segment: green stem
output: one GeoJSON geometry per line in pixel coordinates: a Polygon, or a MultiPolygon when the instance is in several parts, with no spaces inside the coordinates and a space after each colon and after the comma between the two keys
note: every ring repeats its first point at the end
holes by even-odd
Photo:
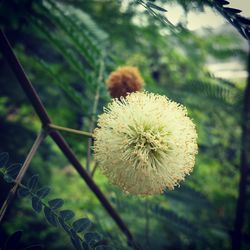
{"type": "Polygon", "coordinates": [[[45,138],[47,134],[47,132],[43,130],[41,130],[38,135],[27,156],[15,180],[15,184],[9,192],[9,193],[1,208],[0,213],[0,222],[1,222],[9,205],[14,197],[15,194],[19,184],[20,184],[29,166],[32,159],[37,151],[38,148],[45,138]]]}
{"type": "Polygon", "coordinates": [[[93,134],[88,132],[77,130],[69,128],[56,125],[52,124],[48,124],[48,127],[52,129],[57,130],[64,131],[76,134],[83,135],[89,137],[91,137],[92,139],[93,135],[93,134]]]}
{"type": "MultiPolygon", "coordinates": [[[[103,81],[104,66],[104,62],[102,59],[100,63],[100,67],[99,71],[97,87],[94,101],[92,113],[92,118],[90,123],[89,132],[92,133],[95,124],[96,118],[97,109],[100,96],[100,86],[102,81],[103,81]]],[[[88,141],[87,153],[86,168],[89,173],[90,171],[91,153],[92,142],[92,138],[89,138],[88,141]]]]}
{"type": "Polygon", "coordinates": [[[150,228],[149,219],[149,203],[148,199],[146,199],[145,210],[146,210],[145,213],[145,234],[146,242],[148,246],[149,249],[150,247],[149,232],[150,228]]]}
{"type": "Polygon", "coordinates": [[[91,177],[93,178],[94,175],[98,167],[98,165],[96,161],[94,165],[94,166],[91,172],[91,177]]]}

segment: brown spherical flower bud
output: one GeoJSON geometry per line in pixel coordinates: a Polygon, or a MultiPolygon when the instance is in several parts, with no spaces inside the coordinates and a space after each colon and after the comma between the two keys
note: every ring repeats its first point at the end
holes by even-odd
{"type": "Polygon", "coordinates": [[[118,98],[127,96],[129,93],[136,92],[142,90],[144,83],[144,81],[140,74],[139,70],[135,67],[129,66],[123,66],[112,72],[111,73],[108,78],[106,82],[110,95],[114,98],[118,98]]]}

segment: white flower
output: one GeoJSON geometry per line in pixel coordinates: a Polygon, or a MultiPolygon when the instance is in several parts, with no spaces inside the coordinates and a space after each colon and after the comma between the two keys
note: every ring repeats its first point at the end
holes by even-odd
{"type": "Polygon", "coordinates": [[[98,122],[98,128],[95,129],[94,134],[95,141],[94,148],[95,157],[101,169],[111,182],[119,186],[126,192],[133,194],[149,195],[162,193],[165,188],[172,189],[188,174],[192,171],[195,161],[195,156],[197,153],[197,135],[194,124],[188,116],[186,108],[181,105],[169,100],[167,97],[145,92],[130,93],[126,98],[114,99],[99,117],[98,122]]]}

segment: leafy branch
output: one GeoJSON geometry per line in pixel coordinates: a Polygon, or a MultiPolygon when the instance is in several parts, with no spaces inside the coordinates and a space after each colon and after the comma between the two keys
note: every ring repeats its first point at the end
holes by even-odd
{"type": "Polygon", "coordinates": [[[230,2],[223,0],[216,0],[212,1],[208,1],[208,4],[212,7],[213,7],[233,25],[245,39],[250,40],[250,19],[244,17],[238,14],[242,12],[242,11],[238,9],[227,7],[225,7],[226,4],[227,6],[230,2]]]}
{"type": "Polygon", "coordinates": [[[51,200],[45,201],[45,199],[50,192],[50,188],[48,186],[38,187],[38,175],[34,175],[28,180],[26,184],[21,183],[16,181],[15,174],[19,167],[18,164],[12,165],[6,167],[9,157],[5,152],[0,154],[0,162],[1,172],[3,173],[4,179],[7,183],[14,183],[14,185],[19,187],[17,192],[19,197],[29,197],[31,201],[33,210],[38,213],[43,212],[45,217],[49,224],[55,227],[59,227],[63,229],[68,235],[75,249],[80,250],[90,250],[94,249],[99,250],[103,249],[107,250],[114,249],[114,248],[106,245],[107,241],[103,239],[100,234],[92,230],[93,226],[91,222],[88,218],[81,218],[73,221],[75,215],[73,211],[68,209],[62,209],[64,204],[64,200],[60,198],[56,198],[51,200]]]}
{"type": "Polygon", "coordinates": [[[177,27],[170,22],[167,18],[167,17],[162,14],[162,12],[167,12],[167,10],[162,7],[159,6],[153,3],[151,2],[153,1],[135,0],[135,3],[139,4],[145,8],[148,12],[151,15],[156,18],[164,24],[167,24],[171,31],[177,31],[178,29],[178,27],[177,27]]]}

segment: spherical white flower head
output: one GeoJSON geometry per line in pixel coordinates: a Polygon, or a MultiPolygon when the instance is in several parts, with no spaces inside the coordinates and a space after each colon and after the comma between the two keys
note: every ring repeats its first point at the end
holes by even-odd
{"type": "Polygon", "coordinates": [[[105,175],[109,178],[111,182],[119,186],[127,193],[144,195],[161,194],[165,188],[172,189],[188,174],[192,171],[195,161],[195,156],[197,153],[197,135],[194,124],[188,116],[186,108],[181,105],[169,100],[167,97],[145,92],[136,92],[129,95],[125,98],[115,99],[104,109],[104,113],[98,117],[98,127],[94,132],[95,143],[94,148],[95,157],[105,175]]]}

